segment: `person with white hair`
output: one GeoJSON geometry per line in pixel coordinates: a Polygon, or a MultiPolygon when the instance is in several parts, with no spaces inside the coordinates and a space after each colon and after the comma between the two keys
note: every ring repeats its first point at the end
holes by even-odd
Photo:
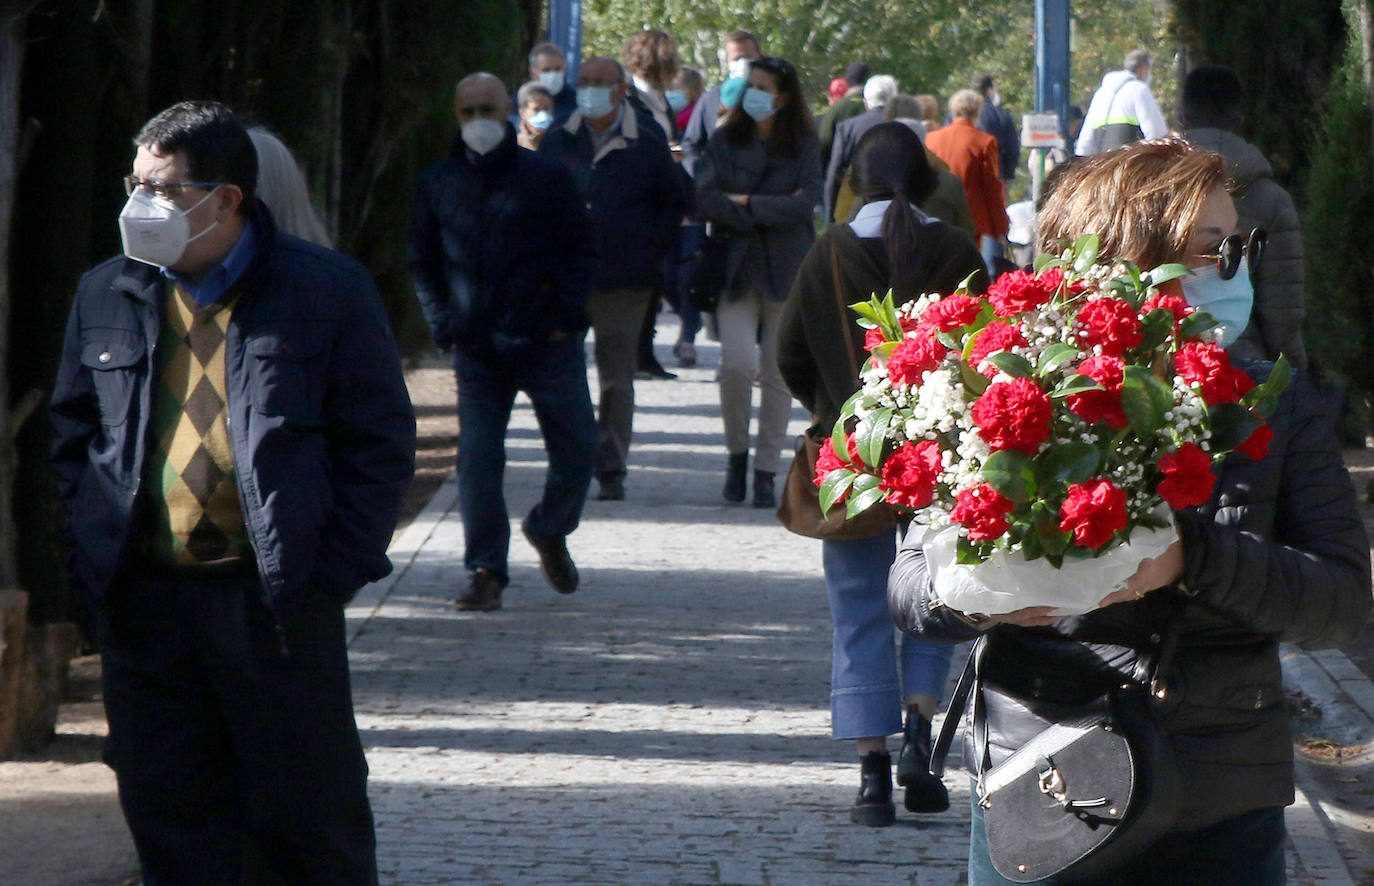
{"type": "Polygon", "coordinates": [[[1134,49],[1125,56],[1123,68],[1104,75],[1100,87],[1093,96],[1075,146],[1076,155],[1088,156],[1122,146],[1141,139],[1156,139],[1168,133],[1168,127],[1149,86],[1152,79],[1152,56],[1145,49],[1134,49]]]}
{"type": "Polygon", "coordinates": [[[279,138],[261,125],[247,128],[258,157],[258,196],[266,203],[279,230],[331,249],[332,242],[326,228],[313,207],[304,175],[291,152],[279,138]]]}
{"type": "Polygon", "coordinates": [[[834,213],[837,197],[858,141],[868,130],[883,122],[885,105],[900,92],[897,80],[892,75],[878,74],[869,77],[863,88],[863,95],[867,111],[839,123],[836,127],[826,174],[824,198],[826,221],[835,221],[834,213]]]}

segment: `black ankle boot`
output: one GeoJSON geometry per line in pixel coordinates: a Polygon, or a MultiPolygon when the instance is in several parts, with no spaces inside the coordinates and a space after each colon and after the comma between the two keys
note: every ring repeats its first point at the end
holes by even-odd
{"type": "Polygon", "coordinates": [[[931,752],[931,723],[914,707],[909,707],[907,714],[903,743],[899,756],[897,768],[897,783],[905,788],[904,805],[907,811],[933,813],[946,811],[949,807],[949,798],[947,789],[941,780],[929,772],[931,752]]]}
{"type": "Polygon", "coordinates": [[[774,488],[774,472],[754,470],[754,486],[753,507],[758,508],[777,508],[777,503],[774,488]]]}
{"type": "Polygon", "coordinates": [[[851,822],[871,827],[884,827],[892,825],[895,820],[895,810],[892,798],[891,758],[886,752],[872,752],[861,757],[861,783],[855,803],[851,810],[851,822]]]}
{"type": "Polygon", "coordinates": [[[746,495],[748,452],[737,454],[729,454],[723,496],[728,502],[742,502],[746,495]]]}

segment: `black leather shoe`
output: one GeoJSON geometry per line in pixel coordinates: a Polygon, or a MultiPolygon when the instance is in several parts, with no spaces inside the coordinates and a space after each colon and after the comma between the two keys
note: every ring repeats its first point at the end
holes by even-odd
{"type": "Polygon", "coordinates": [[[777,502],[774,489],[774,472],[754,470],[754,484],[753,507],[758,508],[777,508],[777,502]]]}
{"type": "Polygon", "coordinates": [[[498,576],[484,569],[478,569],[469,574],[468,590],[456,598],[456,606],[459,610],[472,611],[492,611],[501,609],[501,595],[503,583],[498,576]]]}
{"type": "Polygon", "coordinates": [[[526,538],[539,555],[543,574],[547,582],[558,592],[564,594],[571,594],[577,589],[579,582],[579,573],[567,549],[565,536],[547,537],[534,536],[527,528],[521,528],[526,538]]]}
{"type": "Polygon", "coordinates": [[[931,723],[914,708],[909,707],[904,732],[904,738],[897,765],[897,783],[905,788],[904,805],[909,812],[936,813],[946,811],[950,805],[948,791],[943,782],[929,771],[931,751],[931,723]]]}
{"type": "Polygon", "coordinates": [[[895,821],[895,809],[892,799],[891,759],[889,753],[873,752],[861,757],[861,783],[856,800],[851,810],[851,822],[871,827],[890,827],[895,821]]]}
{"type": "Polygon", "coordinates": [[[722,494],[725,500],[732,502],[742,502],[746,495],[748,452],[728,455],[726,479],[722,494]]]}

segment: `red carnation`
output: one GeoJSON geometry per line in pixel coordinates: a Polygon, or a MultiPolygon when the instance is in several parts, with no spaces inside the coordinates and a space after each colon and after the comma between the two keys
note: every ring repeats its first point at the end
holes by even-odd
{"type": "Polygon", "coordinates": [[[1102,297],[1088,302],[1078,313],[1075,324],[1080,344],[1086,347],[1101,346],[1103,353],[1119,357],[1127,350],[1140,344],[1143,338],[1142,329],[1134,308],[1124,300],[1112,297],[1102,297]]]}
{"type": "Polygon", "coordinates": [[[920,325],[932,327],[940,331],[952,331],[972,324],[981,312],[984,304],[981,300],[962,294],[954,294],[945,297],[929,305],[922,314],[920,325]]]}
{"type": "Polygon", "coordinates": [[[1003,382],[993,382],[973,406],[972,414],[980,435],[993,450],[1016,449],[1033,456],[1041,443],[1048,439],[1052,414],[1051,399],[1036,383],[1026,378],[1018,378],[1003,382]]]}
{"type": "Polygon", "coordinates": [[[911,337],[905,338],[894,350],[888,359],[888,375],[893,385],[920,385],[923,373],[935,369],[949,351],[929,329],[920,329],[911,337]]]}
{"type": "Polygon", "coordinates": [[[1071,486],[1060,510],[1061,520],[1058,527],[1062,530],[1072,532],[1075,542],[1082,547],[1093,549],[1100,547],[1111,539],[1113,535],[1127,525],[1126,492],[1104,478],[1084,483],[1071,486]]]}
{"type": "Polygon", "coordinates": [[[878,347],[886,342],[886,337],[882,330],[878,328],[870,328],[865,332],[864,341],[864,346],[866,350],[871,351],[878,347]]]}
{"type": "Polygon", "coordinates": [[[1022,270],[1014,270],[1003,274],[987,290],[987,300],[993,304],[995,314],[1000,317],[1010,317],[1038,307],[1048,302],[1058,288],[1062,275],[1058,279],[1045,274],[1038,279],[1030,273],[1022,270]]]}
{"type": "Polygon", "coordinates": [[[1256,384],[1247,374],[1233,366],[1225,352],[1213,343],[1193,342],[1181,347],[1174,359],[1175,370],[1188,384],[1200,386],[1202,399],[1210,406],[1237,402],[1256,384]]]}
{"type": "Polygon", "coordinates": [[[881,470],[880,487],[888,492],[885,500],[894,505],[913,508],[925,507],[932,501],[935,484],[942,466],[940,447],[936,441],[926,440],[917,443],[906,442],[896,449],[883,463],[881,470]]]}
{"type": "MultiPolygon", "coordinates": [[[[843,469],[847,467],[839,458],[834,451],[832,439],[827,437],[821,446],[817,456],[815,471],[813,482],[818,487],[822,486],[831,471],[843,469]]],[[[842,501],[847,497],[848,491],[844,494],[836,501],[842,501]]]]}
{"type": "Polygon", "coordinates": [[[1267,454],[1269,445],[1274,435],[1269,425],[1265,423],[1260,425],[1236,450],[1257,461],[1263,460],[1267,454]]]}
{"type": "MultiPolygon", "coordinates": [[[[1057,267],[1050,267],[1042,271],[1037,277],[1040,286],[1053,294],[1063,285],[1064,273],[1062,269],[1057,267]]],[[[1070,295],[1081,293],[1087,286],[1081,281],[1075,281],[1069,285],[1068,291],[1070,295]]]]}
{"type": "Polygon", "coordinates": [[[1211,457],[1194,443],[1188,442],[1180,446],[1176,451],[1162,456],[1157,463],[1165,477],[1158,485],[1157,492],[1172,508],[1179,509],[1202,504],[1209,500],[1215,483],[1215,478],[1211,470],[1211,457]]]}
{"type": "Polygon", "coordinates": [[[1106,390],[1092,390],[1066,396],[1065,401],[1069,409],[1089,424],[1105,421],[1114,430],[1127,427],[1128,421],[1121,404],[1121,394],[1125,365],[1121,358],[1104,354],[1092,357],[1080,363],[1076,369],[1077,373],[1088,377],[1102,385],[1106,390]]]}
{"type": "Polygon", "coordinates": [[[1185,318],[1195,312],[1195,309],[1188,305],[1185,299],[1179,295],[1158,293],[1147,298],[1140,311],[1141,318],[1158,308],[1168,310],[1172,313],[1174,320],[1174,330],[1177,334],[1179,323],[1185,318]]]}
{"type": "Polygon", "coordinates": [[[972,541],[994,540],[1004,534],[1009,527],[1006,517],[1015,507],[1013,502],[999,493],[989,484],[983,483],[974,487],[963,490],[956,495],[956,505],[950,514],[951,520],[967,526],[967,537],[972,541]]]}
{"type": "MultiPolygon", "coordinates": [[[[975,335],[969,358],[969,364],[976,369],[987,356],[1001,351],[1009,351],[1014,347],[1025,347],[1027,342],[1018,326],[1004,322],[992,321],[975,335]]],[[[981,371],[989,378],[995,377],[997,371],[995,367],[991,367],[981,371]]]]}

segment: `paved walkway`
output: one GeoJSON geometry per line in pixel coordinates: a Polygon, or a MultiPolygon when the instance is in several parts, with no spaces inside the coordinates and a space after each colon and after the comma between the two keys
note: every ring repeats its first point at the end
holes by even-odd
{"type": "MultiPolygon", "coordinates": [[[[783,532],[770,512],[724,504],[719,495],[724,461],[714,379],[717,349],[704,345],[701,365],[674,381],[637,383],[636,428],[626,502],[591,502],[569,545],[582,573],[582,588],[564,597],[547,588],[517,523],[538,496],[544,468],[542,444],[527,402],[521,399],[511,426],[506,487],[513,520],[512,580],[499,613],[460,613],[451,604],[463,577],[461,528],[452,478],[393,548],[396,575],[364,590],[349,609],[356,705],[370,766],[384,884],[785,884],[963,884],[968,802],[965,776],[949,773],[954,809],[942,815],[900,815],[894,828],[868,830],[847,820],[858,772],[852,744],[829,739],[830,622],[821,574],[819,543],[783,532]]],[[[1334,823],[1327,807],[1303,798],[1289,813],[1291,882],[1305,886],[1369,882],[1350,873],[1369,870],[1345,835],[1363,822],[1334,823]]],[[[1350,716],[1352,734],[1368,728],[1374,690],[1338,653],[1313,657],[1292,655],[1314,697],[1323,691],[1350,716]]],[[[807,421],[798,408],[791,429],[799,433],[807,421]]]]}

